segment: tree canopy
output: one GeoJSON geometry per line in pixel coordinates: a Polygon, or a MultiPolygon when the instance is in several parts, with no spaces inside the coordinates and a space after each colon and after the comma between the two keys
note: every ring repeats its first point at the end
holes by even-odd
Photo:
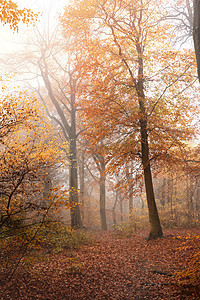
{"type": "MultiPolygon", "coordinates": [[[[183,52],[178,51],[170,46],[170,25],[159,21],[164,17],[159,1],[114,1],[93,1],[89,3],[83,0],[74,2],[68,5],[62,18],[63,30],[65,36],[69,35],[77,41],[76,52],[78,48],[80,53],[86,53],[82,58],[82,64],[85,59],[85,71],[82,88],[79,89],[79,94],[82,104],[83,120],[87,120],[86,127],[95,137],[94,142],[106,139],[111,163],[123,165],[126,160],[137,160],[143,170],[150,213],[150,223],[153,223],[152,219],[157,215],[154,197],[150,167],[154,167],[162,161],[174,161],[175,157],[180,160],[183,155],[186,141],[194,137],[195,129],[192,122],[197,114],[197,102],[191,100],[189,93],[190,86],[195,82],[194,54],[191,50],[183,52]]],[[[162,234],[160,229],[154,234],[152,228],[152,236],[162,234]]],[[[195,92],[191,89],[191,94],[195,92]]]]}

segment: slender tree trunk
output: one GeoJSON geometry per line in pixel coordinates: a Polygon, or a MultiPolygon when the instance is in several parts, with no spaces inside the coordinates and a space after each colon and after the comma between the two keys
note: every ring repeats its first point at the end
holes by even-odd
{"type": "MultiPolygon", "coordinates": [[[[75,94],[73,91],[70,95],[71,109],[71,125],[70,130],[68,130],[70,146],[69,155],[69,163],[70,161],[69,169],[70,167],[69,174],[69,190],[70,188],[69,195],[69,199],[71,204],[73,205],[71,209],[71,227],[74,228],[78,228],[82,227],[82,221],[81,219],[78,195],[78,177],[77,156],[77,145],[76,124],[76,111],[75,98],[75,94]]],[[[70,76],[70,85],[75,88],[74,83],[73,85],[73,80],[70,76]]]]}
{"type": "Polygon", "coordinates": [[[80,166],[79,171],[80,169],[80,195],[81,211],[81,215],[83,220],[84,218],[84,198],[85,194],[84,196],[85,190],[85,170],[84,166],[85,162],[85,158],[84,153],[81,153],[80,166]]]}
{"type": "Polygon", "coordinates": [[[166,179],[167,178],[163,177],[163,181],[161,195],[161,204],[163,207],[164,208],[165,207],[166,199],[166,179]]]}
{"type": "Polygon", "coordinates": [[[196,55],[197,67],[199,82],[200,80],[200,0],[193,0],[193,8],[194,12],[193,21],[193,34],[194,46],[196,55]]]}
{"type": "Polygon", "coordinates": [[[101,226],[102,230],[107,230],[106,210],[106,195],[105,184],[106,180],[105,173],[105,164],[103,160],[103,158],[100,163],[101,164],[100,181],[100,208],[101,226]]]}
{"type": "Polygon", "coordinates": [[[147,129],[147,116],[145,106],[145,98],[143,82],[144,75],[143,74],[143,55],[142,51],[141,46],[138,41],[138,44],[136,46],[138,54],[138,62],[139,66],[138,71],[138,81],[136,86],[138,97],[140,113],[140,121],[141,145],[142,162],[144,173],[144,177],[146,194],[149,214],[150,228],[150,233],[147,239],[152,239],[158,237],[162,237],[163,235],[159,217],[155,200],[152,177],[149,154],[148,130],[147,129]]]}
{"type": "Polygon", "coordinates": [[[117,224],[116,215],[116,210],[115,212],[117,203],[118,199],[118,196],[116,192],[116,196],[114,204],[112,210],[113,224],[116,225],[117,224]]]}
{"type": "Polygon", "coordinates": [[[196,196],[196,208],[197,218],[200,219],[200,178],[195,179],[197,180],[196,196]]]}
{"type": "Polygon", "coordinates": [[[129,196],[129,213],[130,215],[133,210],[133,198],[132,187],[129,187],[129,193],[130,191],[129,196]]]}
{"type": "Polygon", "coordinates": [[[74,228],[78,228],[82,227],[82,223],[80,213],[80,208],[78,202],[78,178],[77,161],[76,142],[76,138],[77,137],[74,136],[70,137],[70,141],[69,160],[69,201],[72,206],[71,209],[71,227],[74,228]]]}
{"type": "Polygon", "coordinates": [[[173,204],[174,190],[174,179],[172,174],[171,177],[171,193],[170,206],[171,216],[173,219],[173,204]]]}
{"type": "Polygon", "coordinates": [[[123,203],[121,195],[119,195],[120,205],[120,210],[121,218],[121,222],[122,224],[124,220],[123,215],[123,203]]]}
{"type": "Polygon", "coordinates": [[[95,153],[94,155],[93,153],[93,158],[96,164],[98,170],[100,174],[99,184],[100,186],[100,200],[99,198],[100,204],[100,211],[101,225],[101,229],[103,230],[107,230],[106,210],[106,190],[105,186],[106,180],[105,168],[106,164],[103,156],[97,153],[95,153]]]}
{"type": "Polygon", "coordinates": [[[168,175],[167,182],[167,205],[169,206],[170,201],[171,187],[171,180],[170,175],[168,175]]]}
{"type": "Polygon", "coordinates": [[[128,184],[128,191],[129,207],[129,214],[130,216],[133,209],[133,191],[132,180],[132,176],[131,172],[132,170],[131,166],[129,167],[128,163],[126,166],[126,177],[128,184]]]}

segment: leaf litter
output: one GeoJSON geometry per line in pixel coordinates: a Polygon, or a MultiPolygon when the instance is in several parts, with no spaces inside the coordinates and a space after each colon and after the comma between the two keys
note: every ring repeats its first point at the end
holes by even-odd
{"type": "Polygon", "coordinates": [[[0,292],[0,299],[67,299],[71,300],[86,299],[117,299],[121,300],[138,299],[200,299],[200,289],[197,281],[191,284],[180,285],[174,276],[175,272],[180,271],[184,266],[186,256],[192,256],[192,247],[188,248],[188,252],[179,250],[183,242],[180,236],[188,236],[193,230],[177,230],[171,229],[165,231],[165,237],[150,241],[146,241],[147,232],[139,232],[130,237],[119,237],[112,231],[105,232],[101,231],[93,233],[95,239],[95,243],[83,246],[81,249],[70,251],[65,250],[57,254],[49,254],[47,260],[36,262],[29,266],[22,264],[18,271],[13,277],[11,282],[7,282],[3,275],[0,276],[2,286],[0,292]]]}

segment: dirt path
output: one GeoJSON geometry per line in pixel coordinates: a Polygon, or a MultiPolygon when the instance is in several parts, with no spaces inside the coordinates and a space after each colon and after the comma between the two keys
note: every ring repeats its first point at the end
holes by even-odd
{"type": "Polygon", "coordinates": [[[96,235],[96,241],[94,245],[88,246],[84,246],[81,250],[70,252],[66,251],[58,255],[51,255],[50,261],[37,263],[27,270],[21,269],[9,284],[3,284],[0,293],[0,299],[55,299],[69,299],[73,300],[80,299],[117,299],[121,300],[126,299],[182,299],[200,299],[200,292],[189,287],[182,291],[178,286],[172,276],[176,270],[179,270],[184,258],[180,256],[180,252],[176,249],[182,244],[180,240],[173,237],[176,233],[175,231],[171,237],[171,232],[166,233],[166,238],[147,242],[144,238],[144,233],[130,238],[117,237],[111,233],[101,232],[96,235]]]}

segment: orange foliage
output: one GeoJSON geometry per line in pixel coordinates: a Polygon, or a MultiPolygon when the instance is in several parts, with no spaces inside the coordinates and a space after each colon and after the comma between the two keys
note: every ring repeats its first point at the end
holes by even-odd
{"type": "Polygon", "coordinates": [[[157,21],[162,17],[161,1],[141,1],[140,5],[137,1],[111,1],[89,2],[85,0],[74,2],[66,7],[62,22],[64,35],[70,35],[76,42],[76,50],[78,54],[84,52],[82,59],[75,62],[77,67],[84,66],[82,85],[78,90],[81,108],[81,114],[90,146],[105,152],[105,147],[102,148],[102,139],[106,149],[106,153],[111,159],[112,164],[111,168],[116,168],[133,159],[140,162],[140,145],[141,141],[139,121],[141,116],[137,88],[142,76],[145,92],[145,100],[144,104],[146,112],[150,150],[150,159],[155,166],[159,164],[181,162],[185,157],[185,149],[186,143],[198,134],[197,128],[192,124],[198,119],[199,109],[197,101],[198,91],[194,83],[196,74],[194,53],[192,50],[178,51],[170,46],[170,36],[169,32],[170,26],[157,21]],[[143,67],[143,75],[139,74],[143,67]],[[141,66],[138,64],[142,58],[141,66]],[[138,52],[139,47],[142,52],[138,52]]]}
{"type": "Polygon", "coordinates": [[[25,9],[19,9],[17,4],[14,2],[10,0],[0,0],[0,22],[4,23],[3,24],[3,25],[8,24],[11,26],[9,27],[15,31],[18,31],[18,25],[21,20],[24,24],[33,23],[37,18],[38,14],[34,14],[30,9],[23,8],[25,9]]]}
{"type": "MultiPolygon", "coordinates": [[[[37,210],[40,206],[44,209],[49,207],[50,203],[53,202],[52,208],[67,202],[66,195],[67,193],[60,188],[57,192],[49,190],[44,197],[45,186],[51,171],[57,164],[61,165],[64,163],[63,158],[63,154],[55,140],[51,137],[52,134],[50,126],[46,121],[39,108],[39,103],[35,97],[25,92],[18,92],[6,95],[4,90],[5,95],[3,101],[0,105],[1,117],[0,124],[1,128],[0,145],[0,167],[1,171],[0,194],[0,225],[2,225],[13,216],[15,217],[22,216],[25,212],[37,210]]],[[[67,150],[67,145],[61,146],[67,150]]]]}

